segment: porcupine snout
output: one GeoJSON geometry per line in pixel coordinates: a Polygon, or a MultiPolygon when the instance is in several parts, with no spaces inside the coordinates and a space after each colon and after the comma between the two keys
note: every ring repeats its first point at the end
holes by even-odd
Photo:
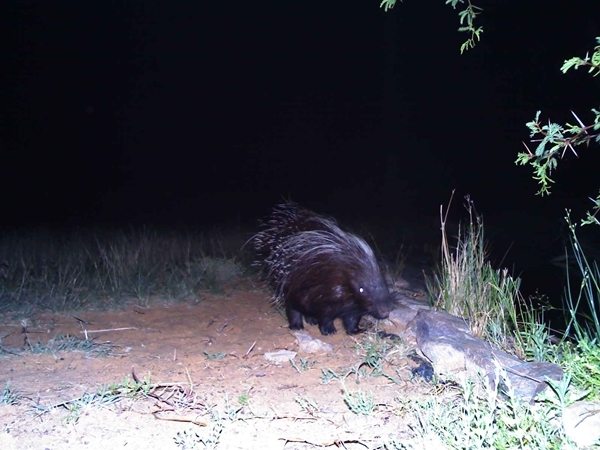
{"type": "Polygon", "coordinates": [[[362,305],[366,313],[379,320],[387,319],[394,306],[394,300],[387,285],[383,279],[378,280],[374,280],[368,283],[362,284],[357,284],[355,288],[359,301],[362,305]]]}

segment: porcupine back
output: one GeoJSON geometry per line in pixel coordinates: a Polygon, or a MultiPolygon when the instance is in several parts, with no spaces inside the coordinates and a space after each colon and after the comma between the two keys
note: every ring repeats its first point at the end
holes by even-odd
{"type": "Polygon", "coordinates": [[[302,316],[309,323],[318,325],[323,334],[334,333],[333,319],[342,317],[346,331],[350,334],[358,332],[358,324],[363,314],[369,314],[379,319],[386,318],[391,308],[392,300],[380,267],[370,246],[359,237],[341,230],[333,220],[324,218],[308,210],[299,208],[296,204],[286,203],[275,208],[271,216],[263,224],[263,230],[254,237],[254,245],[260,258],[259,262],[267,280],[274,290],[273,301],[276,306],[285,305],[291,329],[303,329],[302,316]]]}

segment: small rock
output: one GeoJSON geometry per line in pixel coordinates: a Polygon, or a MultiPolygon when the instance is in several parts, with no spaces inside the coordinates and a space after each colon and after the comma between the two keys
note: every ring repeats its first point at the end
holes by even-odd
{"type": "Polygon", "coordinates": [[[307,331],[298,331],[294,333],[299,347],[299,352],[304,353],[327,353],[333,351],[333,346],[320,340],[321,339],[313,338],[307,331]]]}
{"type": "Polygon", "coordinates": [[[565,408],[563,415],[563,421],[565,432],[569,438],[579,446],[584,447],[590,446],[600,442],[600,403],[596,403],[583,401],[579,401],[565,408]]]}
{"type": "Polygon", "coordinates": [[[4,450],[17,450],[17,445],[16,441],[13,436],[4,431],[3,431],[1,432],[0,433],[0,448],[4,450]]]}
{"type": "Polygon", "coordinates": [[[267,361],[278,363],[284,363],[294,359],[297,354],[297,352],[286,350],[278,350],[280,351],[264,353],[264,356],[267,361]]]}

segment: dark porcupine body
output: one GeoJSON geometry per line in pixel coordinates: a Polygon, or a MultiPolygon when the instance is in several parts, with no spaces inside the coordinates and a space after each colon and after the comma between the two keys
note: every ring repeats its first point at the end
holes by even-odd
{"type": "Polygon", "coordinates": [[[339,228],[334,221],[322,217],[293,203],[286,203],[276,207],[271,215],[263,224],[264,229],[252,238],[253,243],[259,257],[257,264],[261,266],[268,282],[274,290],[273,303],[278,306],[284,304],[290,329],[295,330],[303,329],[303,320],[312,325],[317,324],[322,334],[327,335],[335,333],[334,319],[341,318],[347,334],[360,333],[359,323],[363,315],[370,315],[377,319],[387,318],[392,307],[393,301],[381,269],[370,246],[362,239],[339,228]]]}

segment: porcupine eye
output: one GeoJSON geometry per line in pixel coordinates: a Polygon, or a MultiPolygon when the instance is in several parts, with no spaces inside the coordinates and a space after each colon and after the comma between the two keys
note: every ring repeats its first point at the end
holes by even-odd
{"type": "Polygon", "coordinates": [[[359,287],[359,292],[362,293],[364,292],[364,288],[363,287],[359,287]]]}

